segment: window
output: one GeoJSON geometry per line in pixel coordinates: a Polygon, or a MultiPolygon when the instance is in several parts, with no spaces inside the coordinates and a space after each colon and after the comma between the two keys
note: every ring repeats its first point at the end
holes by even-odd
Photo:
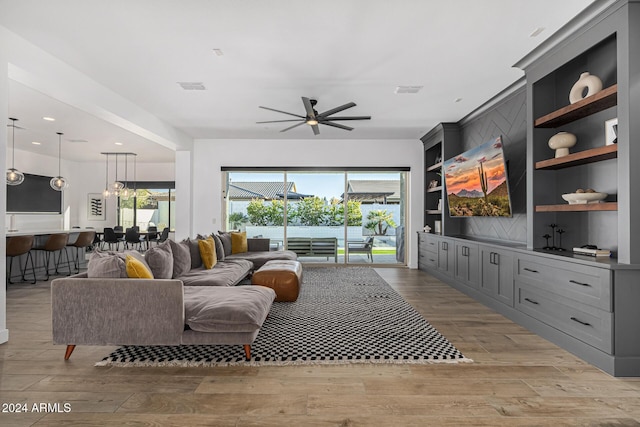
{"type": "MultiPolygon", "coordinates": [[[[146,231],[149,226],[156,226],[159,231],[168,226],[171,231],[175,231],[175,184],[171,182],[153,183],[155,182],[140,182],[136,184],[136,189],[137,197],[125,200],[120,198],[118,206],[119,211],[118,222],[124,229],[134,226],[138,226],[141,231],[146,231]]],[[[133,186],[133,182],[128,185],[133,186]]]]}
{"type": "Polygon", "coordinates": [[[407,169],[399,170],[377,169],[358,169],[354,170],[318,169],[309,170],[294,168],[277,171],[270,168],[245,170],[237,168],[223,168],[227,184],[225,193],[227,230],[240,229],[247,232],[247,236],[269,238],[272,250],[288,249],[300,251],[299,256],[301,262],[348,263],[405,264],[404,230],[405,230],[407,169]],[[308,241],[313,242],[319,253],[302,253],[308,241]]]}

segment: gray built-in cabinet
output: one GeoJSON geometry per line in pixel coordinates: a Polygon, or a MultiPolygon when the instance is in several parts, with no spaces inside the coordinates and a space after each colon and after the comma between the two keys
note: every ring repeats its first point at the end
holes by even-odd
{"type": "Polygon", "coordinates": [[[511,319],[615,376],[640,376],[640,251],[640,166],[640,81],[640,0],[596,2],[516,65],[525,71],[524,96],[499,97],[473,118],[474,122],[448,123],[437,126],[422,138],[425,150],[425,207],[424,224],[433,228],[430,233],[418,232],[419,267],[511,319]],[[511,165],[510,188],[516,203],[513,218],[450,218],[446,201],[446,189],[440,178],[441,162],[502,133],[506,159],[511,165]],[[603,81],[603,91],[572,104],[568,100],[570,89],[584,71],[597,76],[603,81]],[[579,140],[568,157],[556,159],[548,144],[549,138],[559,131],[573,132],[579,140]],[[574,192],[579,188],[609,193],[603,204],[568,205],[561,194],[574,192]],[[571,248],[591,244],[612,250],[613,258],[594,258],[572,254],[571,248]],[[551,223],[562,229],[562,251],[543,249],[547,242],[543,235],[552,233],[551,223]],[[617,144],[605,146],[605,121],[618,118],[617,144]],[[525,148],[524,137],[519,136],[526,126],[526,172],[521,163],[525,148]],[[441,234],[433,234],[435,221],[441,221],[441,234]],[[476,129],[489,132],[474,139],[471,135],[476,129]],[[526,109],[526,124],[522,121],[517,108],[526,109]],[[429,189],[429,183],[435,178],[439,185],[429,189]],[[513,135],[505,135],[504,129],[512,129],[513,135]],[[527,206],[518,208],[520,199],[527,206]],[[511,114],[513,122],[504,121],[511,114]]]}

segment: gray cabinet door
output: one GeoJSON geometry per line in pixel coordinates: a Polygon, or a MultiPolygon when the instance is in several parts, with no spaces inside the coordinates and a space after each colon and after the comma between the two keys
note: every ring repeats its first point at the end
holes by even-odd
{"type": "Polygon", "coordinates": [[[447,274],[453,276],[454,272],[455,262],[455,246],[453,240],[445,238],[438,238],[438,269],[447,274]]]}
{"type": "Polygon", "coordinates": [[[492,247],[480,246],[480,289],[484,292],[497,300],[502,302],[513,307],[514,297],[514,286],[513,257],[512,253],[492,247]]]}
{"type": "Polygon", "coordinates": [[[466,242],[455,242],[455,273],[454,275],[457,280],[468,286],[477,288],[479,283],[479,249],[477,244],[473,244],[466,242]]]}

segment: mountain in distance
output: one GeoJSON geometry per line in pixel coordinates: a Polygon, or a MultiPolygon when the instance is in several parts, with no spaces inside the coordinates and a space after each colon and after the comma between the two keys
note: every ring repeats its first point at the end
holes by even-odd
{"type": "Polygon", "coordinates": [[[505,181],[495,188],[488,194],[492,196],[504,197],[508,197],[509,193],[508,192],[507,183],[506,179],[505,181]]]}
{"type": "Polygon", "coordinates": [[[465,189],[463,189],[456,194],[456,196],[461,197],[474,198],[483,197],[483,193],[477,190],[469,191],[465,189]]]}

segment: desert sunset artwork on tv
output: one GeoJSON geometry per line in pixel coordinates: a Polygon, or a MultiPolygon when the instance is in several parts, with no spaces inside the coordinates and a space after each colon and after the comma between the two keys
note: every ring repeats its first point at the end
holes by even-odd
{"type": "Polygon", "coordinates": [[[455,217],[484,216],[507,217],[512,216],[508,183],[501,136],[443,162],[443,168],[450,216],[455,217]]]}

